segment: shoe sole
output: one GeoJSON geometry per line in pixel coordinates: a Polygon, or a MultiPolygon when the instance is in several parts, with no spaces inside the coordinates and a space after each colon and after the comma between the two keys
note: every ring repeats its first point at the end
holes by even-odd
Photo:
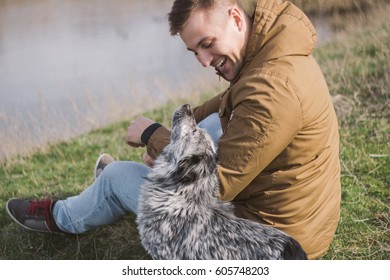
{"type": "Polygon", "coordinates": [[[38,230],[30,228],[24,225],[18,221],[10,211],[8,206],[10,201],[18,198],[12,198],[8,200],[6,204],[6,209],[7,213],[12,220],[17,224],[23,228],[29,231],[48,234],[53,234],[64,235],[64,233],[48,231],[38,230]]]}
{"type": "Polygon", "coordinates": [[[98,158],[95,163],[93,175],[94,176],[94,180],[96,180],[98,176],[97,175],[97,168],[101,160],[104,156],[106,156],[113,157],[110,154],[104,153],[102,154],[98,157],[98,158]]]}

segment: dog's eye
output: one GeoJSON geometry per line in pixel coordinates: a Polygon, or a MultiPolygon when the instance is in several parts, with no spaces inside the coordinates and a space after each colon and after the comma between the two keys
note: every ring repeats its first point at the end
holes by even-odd
{"type": "Polygon", "coordinates": [[[198,129],[194,129],[192,132],[192,134],[195,134],[197,130],[198,129]]]}

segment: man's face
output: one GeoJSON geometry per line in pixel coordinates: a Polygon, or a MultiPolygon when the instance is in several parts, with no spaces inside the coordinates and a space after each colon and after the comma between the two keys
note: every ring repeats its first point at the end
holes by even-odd
{"type": "Polygon", "coordinates": [[[224,12],[219,10],[205,11],[202,10],[194,12],[180,33],[180,35],[188,50],[194,53],[199,62],[205,67],[211,66],[215,68],[218,75],[222,76],[226,80],[231,81],[237,76],[242,67],[247,39],[245,32],[246,28],[243,13],[236,8],[232,8],[224,12]]]}

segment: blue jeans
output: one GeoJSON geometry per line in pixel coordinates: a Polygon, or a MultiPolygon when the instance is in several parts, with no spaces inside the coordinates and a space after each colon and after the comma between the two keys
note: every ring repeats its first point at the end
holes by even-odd
{"type": "MultiPolygon", "coordinates": [[[[60,200],[56,202],[53,208],[53,216],[58,227],[65,232],[77,234],[82,233],[100,226],[109,224],[118,220],[125,214],[131,211],[137,214],[139,192],[145,177],[150,170],[148,166],[136,162],[126,161],[117,161],[109,164],[95,181],[90,186],[77,196],[70,197],[64,200],[60,200]]],[[[213,114],[199,123],[199,127],[204,128],[210,135],[216,144],[222,133],[220,122],[218,114],[213,114]]]]}

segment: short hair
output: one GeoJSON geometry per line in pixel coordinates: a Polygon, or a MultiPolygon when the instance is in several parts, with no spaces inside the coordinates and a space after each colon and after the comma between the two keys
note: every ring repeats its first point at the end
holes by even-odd
{"type": "Polygon", "coordinates": [[[217,7],[225,6],[228,4],[235,4],[237,0],[175,0],[172,6],[171,11],[168,15],[168,19],[170,26],[170,32],[171,36],[179,34],[191,16],[193,12],[201,10],[211,10],[217,7]]]}

